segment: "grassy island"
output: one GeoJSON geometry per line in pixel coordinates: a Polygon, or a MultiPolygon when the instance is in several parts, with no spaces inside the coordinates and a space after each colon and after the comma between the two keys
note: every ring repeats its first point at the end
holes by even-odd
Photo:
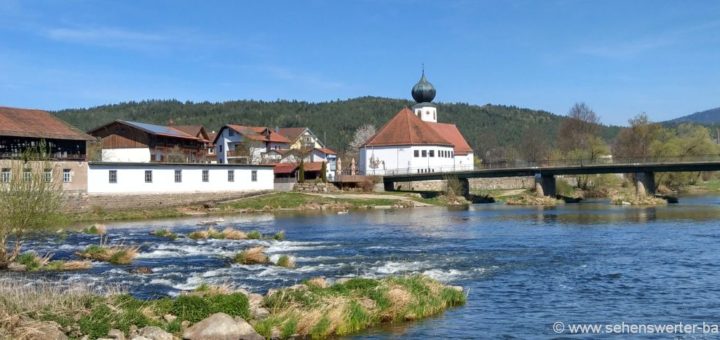
{"type": "Polygon", "coordinates": [[[92,338],[107,337],[109,333],[123,333],[126,337],[145,327],[153,327],[179,337],[190,328],[216,313],[222,313],[245,320],[263,337],[288,338],[292,336],[323,338],[353,333],[381,323],[415,320],[439,313],[450,307],[465,304],[466,297],[461,288],[448,286],[423,276],[402,276],[379,279],[352,278],[329,285],[322,279],[316,279],[284,289],[269,291],[265,297],[240,290],[236,291],[223,287],[200,286],[196,291],[183,294],[177,297],[152,300],[139,300],[127,294],[115,293],[99,295],[80,287],[64,288],[51,284],[31,286],[11,283],[0,283],[0,337],[18,338],[28,334],[44,336],[61,334],[73,338],[88,336],[92,338]]]}

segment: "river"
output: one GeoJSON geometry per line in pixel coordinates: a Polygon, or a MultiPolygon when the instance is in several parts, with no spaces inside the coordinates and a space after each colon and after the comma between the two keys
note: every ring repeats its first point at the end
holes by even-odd
{"type": "MultiPolygon", "coordinates": [[[[36,274],[26,277],[14,273],[12,279],[51,280],[100,286],[110,284],[122,286],[138,297],[174,295],[204,283],[227,283],[263,294],[269,288],[287,286],[311,277],[322,276],[332,279],[355,276],[378,277],[394,274],[421,273],[451,284],[463,286],[470,293],[467,305],[451,309],[439,316],[424,321],[374,329],[358,334],[352,338],[546,338],[556,336],[553,323],[643,324],[720,322],[717,313],[720,301],[720,196],[682,197],[680,203],[662,207],[642,208],[610,205],[601,201],[570,204],[554,208],[514,207],[497,204],[475,205],[466,210],[450,210],[443,208],[353,211],[346,215],[257,215],[226,218],[224,223],[247,231],[256,229],[268,235],[284,229],[288,241],[195,241],[183,238],[173,241],[148,235],[150,231],[163,227],[183,234],[197,229],[198,218],[147,222],[116,223],[108,225],[111,243],[142,245],[141,254],[132,266],[149,266],[154,273],[145,275],[131,273],[128,267],[96,263],[91,271],[71,273],[36,274]],[[288,254],[296,257],[297,268],[231,265],[227,259],[240,250],[255,244],[266,245],[270,256],[288,254]]],[[[71,233],[63,239],[53,236],[34,239],[27,248],[41,253],[52,252],[58,258],[73,258],[74,252],[97,242],[97,236],[71,233]]]]}

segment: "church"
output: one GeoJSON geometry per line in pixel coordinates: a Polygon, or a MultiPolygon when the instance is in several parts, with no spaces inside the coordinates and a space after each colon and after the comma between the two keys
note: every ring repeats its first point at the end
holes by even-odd
{"type": "Polygon", "coordinates": [[[411,91],[412,97],[418,103],[410,109],[406,107],[400,111],[361,146],[359,157],[359,169],[366,175],[380,175],[398,173],[421,173],[464,171],[473,170],[473,151],[454,123],[438,123],[438,117],[437,106],[431,102],[435,97],[436,91],[432,84],[428,81],[423,71],[421,78],[411,91]]]}

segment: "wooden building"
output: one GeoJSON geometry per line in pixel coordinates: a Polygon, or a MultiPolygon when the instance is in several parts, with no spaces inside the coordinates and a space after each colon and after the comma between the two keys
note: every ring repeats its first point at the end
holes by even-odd
{"type": "Polygon", "coordinates": [[[49,113],[41,110],[0,107],[0,185],[7,183],[17,176],[25,176],[27,171],[42,171],[45,178],[61,183],[64,191],[71,192],[85,192],[87,185],[87,143],[95,139],[49,113]],[[33,151],[43,151],[47,160],[36,164],[29,164],[37,162],[26,162],[24,152],[33,151]],[[41,144],[44,148],[40,149],[41,144]]]}
{"type": "Polygon", "coordinates": [[[92,130],[88,133],[100,139],[102,147],[102,161],[109,162],[141,162],[188,163],[205,163],[210,161],[207,150],[211,142],[204,128],[200,126],[165,126],[136,122],[118,120],[92,130]]]}

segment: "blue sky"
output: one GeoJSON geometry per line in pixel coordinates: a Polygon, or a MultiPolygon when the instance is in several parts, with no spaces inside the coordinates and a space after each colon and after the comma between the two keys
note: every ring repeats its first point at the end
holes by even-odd
{"type": "Polygon", "coordinates": [[[84,1],[0,0],[0,105],[54,110],[147,99],[173,99],[199,101],[220,101],[240,99],[328,101],[368,95],[410,99],[410,87],[418,80],[423,62],[429,79],[438,89],[437,101],[512,105],[565,114],[574,102],[584,101],[594,109],[605,123],[622,124],[641,111],[658,121],[720,106],[720,1],[591,1],[567,0],[497,1],[413,1],[409,0],[323,1],[84,1]]]}

